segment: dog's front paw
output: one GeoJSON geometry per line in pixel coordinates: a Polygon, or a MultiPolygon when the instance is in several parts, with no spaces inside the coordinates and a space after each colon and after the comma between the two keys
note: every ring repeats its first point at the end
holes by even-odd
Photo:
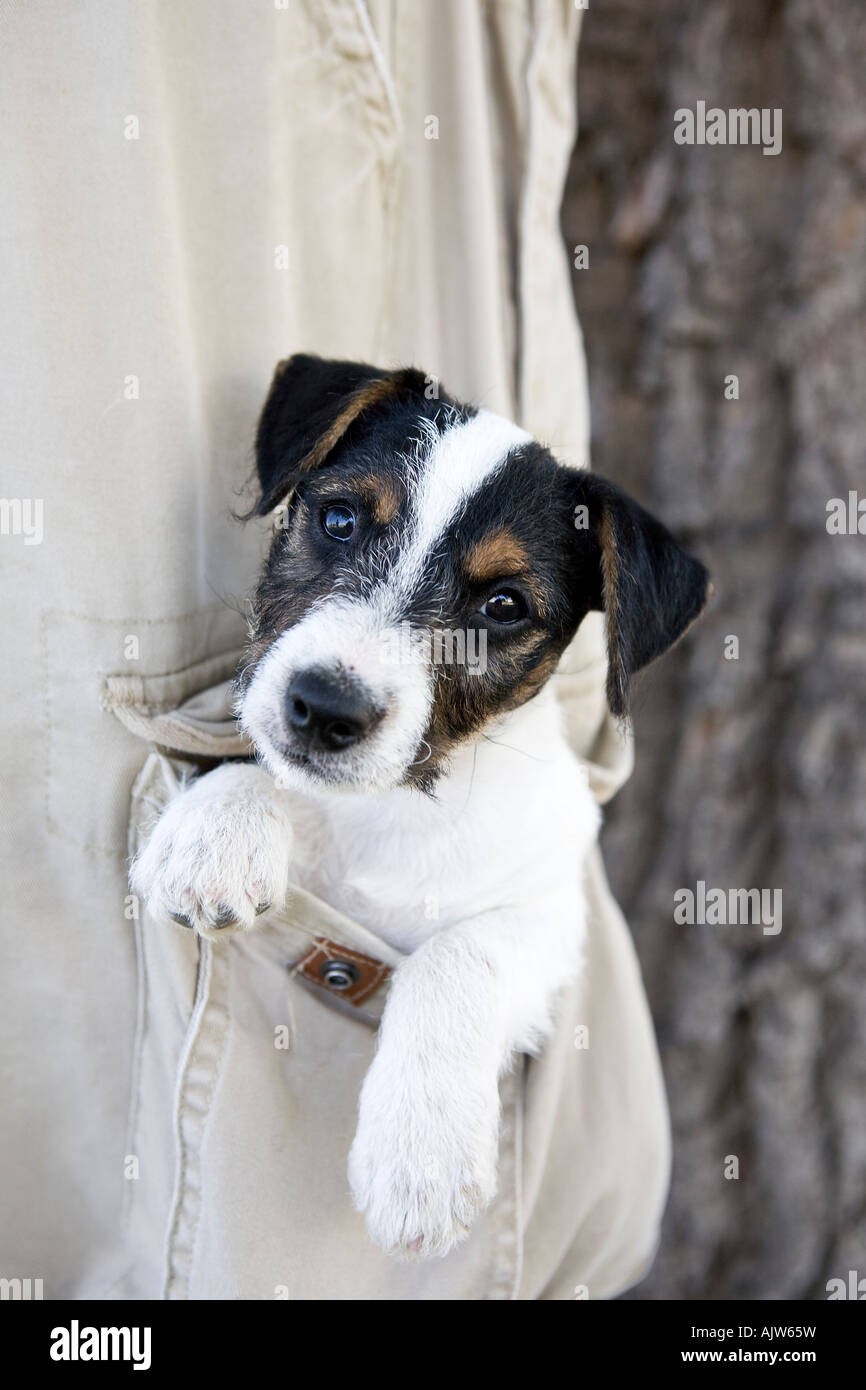
{"type": "Polygon", "coordinates": [[[132,889],[146,899],[151,910],[157,916],[168,917],[207,936],[225,931],[248,929],[266,908],[282,901],[286,894],[292,838],[291,829],[270,781],[258,767],[232,763],[196,781],[168,804],[132,868],[132,889]]]}
{"type": "Polygon", "coordinates": [[[390,1254],[427,1257],[445,1255],[466,1236],[475,1217],[488,1205],[495,1192],[498,1143],[499,1099],[495,1079],[462,1088],[456,1076],[448,1090],[435,1095],[426,1090],[423,1070],[413,1080],[402,1067],[399,1078],[380,1052],[368,1074],[362,1090],[358,1127],[349,1158],[349,1181],[355,1205],[364,1215],[371,1238],[390,1254]]]}

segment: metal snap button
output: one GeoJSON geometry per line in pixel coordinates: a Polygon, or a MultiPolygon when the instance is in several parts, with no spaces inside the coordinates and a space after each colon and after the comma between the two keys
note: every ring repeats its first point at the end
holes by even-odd
{"type": "Polygon", "coordinates": [[[319,968],[319,972],[325,984],[336,991],[345,991],[358,981],[360,973],[356,965],[345,960],[334,959],[323,962],[319,968]]]}

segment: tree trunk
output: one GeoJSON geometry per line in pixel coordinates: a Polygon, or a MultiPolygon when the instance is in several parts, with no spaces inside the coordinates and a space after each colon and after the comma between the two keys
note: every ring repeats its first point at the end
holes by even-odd
{"type": "Polygon", "coordinates": [[[866,969],[863,904],[866,830],[866,535],[829,533],[827,503],[857,490],[866,499],[862,418],[866,400],[866,9],[861,0],[654,0],[611,0],[588,9],[580,42],[579,133],[562,219],[569,247],[588,246],[590,268],[574,270],[576,300],[587,343],[593,411],[593,467],[622,484],[667,523],[712,569],[717,594],[701,622],[639,685],[635,714],[638,770],[608,812],[604,844],[611,881],[634,932],[660,1038],[674,1125],[675,1167],[662,1245],[653,1272],[633,1296],[642,1298],[825,1299],[827,1280],[866,1270],[866,969]],[[710,107],[782,108],[783,148],[773,157],[756,145],[677,145],[674,112],[702,100],[710,107]],[[673,894],[701,881],[709,888],[782,890],[782,924],[676,925],[673,894]],[[737,377],[740,398],[726,399],[726,378],[737,377]]]}

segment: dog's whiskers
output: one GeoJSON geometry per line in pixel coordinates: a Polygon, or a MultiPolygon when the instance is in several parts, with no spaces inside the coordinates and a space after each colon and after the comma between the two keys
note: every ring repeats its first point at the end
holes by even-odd
{"type": "Polygon", "coordinates": [[[530,753],[526,750],[503,742],[503,741],[495,739],[486,733],[482,733],[482,738],[487,742],[501,748],[521,754],[532,761],[543,764],[550,760],[538,757],[530,753]]]}

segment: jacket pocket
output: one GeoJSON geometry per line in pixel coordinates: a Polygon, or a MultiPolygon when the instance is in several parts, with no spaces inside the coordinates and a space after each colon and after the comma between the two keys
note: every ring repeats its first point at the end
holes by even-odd
{"type": "MultiPolygon", "coordinates": [[[[123,1297],[159,1298],[164,1284],[167,1235],[177,1183],[181,1117],[177,1102],[177,1084],[204,980],[202,944],[193,932],[149,919],[146,905],[132,897],[131,901],[138,976],[137,1012],[124,1165],[127,1183],[124,1194],[123,1222],[128,1264],[123,1297]]],[[[232,678],[241,653],[230,649],[175,671],[153,676],[122,674],[104,677],[101,705],[151,748],[133,786],[129,811],[127,843],[130,863],[146,841],[165,806],[211,763],[229,757],[250,756],[250,746],[239,732],[232,711],[232,678]]]]}
{"type": "MultiPolygon", "coordinates": [[[[126,1154],[128,1181],[125,1222],[128,1274],[120,1296],[175,1299],[479,1299],[512,1297],[519,1266],[519,1171],[521,1078],[513,1075],[504,1082],[499,1195],[466,1242],[446,1259],[412,1269],[388,1258],[372,1244],[350,1200],[346,1171],[361,1084],[375,1052],[377,1024],[387,995],[389,973],[403,957],[383,940],[300,888],[291,885],[285,902],[264,913],[253,931],[210,942],[175,924],[150,919],[146,906],[138,903],[134,923],[139,971],[138,1015],[126,1154]],[[330,993],[323,964],[340,960],[358,968],[360,985],[352,1001],[330,993]]],[[[149,681],[109,678],[105,693],[119,719],[152,745],[133,789],[129,828],[129,853],[137,853],[164,807],[200,769],[202,760],[250,753],[233,722],[226,679],[170,708],[175,691],[189,688],[190,671],[149,681]]],[[[192,677],[214,675],[207,662],[192,677]]]]}

